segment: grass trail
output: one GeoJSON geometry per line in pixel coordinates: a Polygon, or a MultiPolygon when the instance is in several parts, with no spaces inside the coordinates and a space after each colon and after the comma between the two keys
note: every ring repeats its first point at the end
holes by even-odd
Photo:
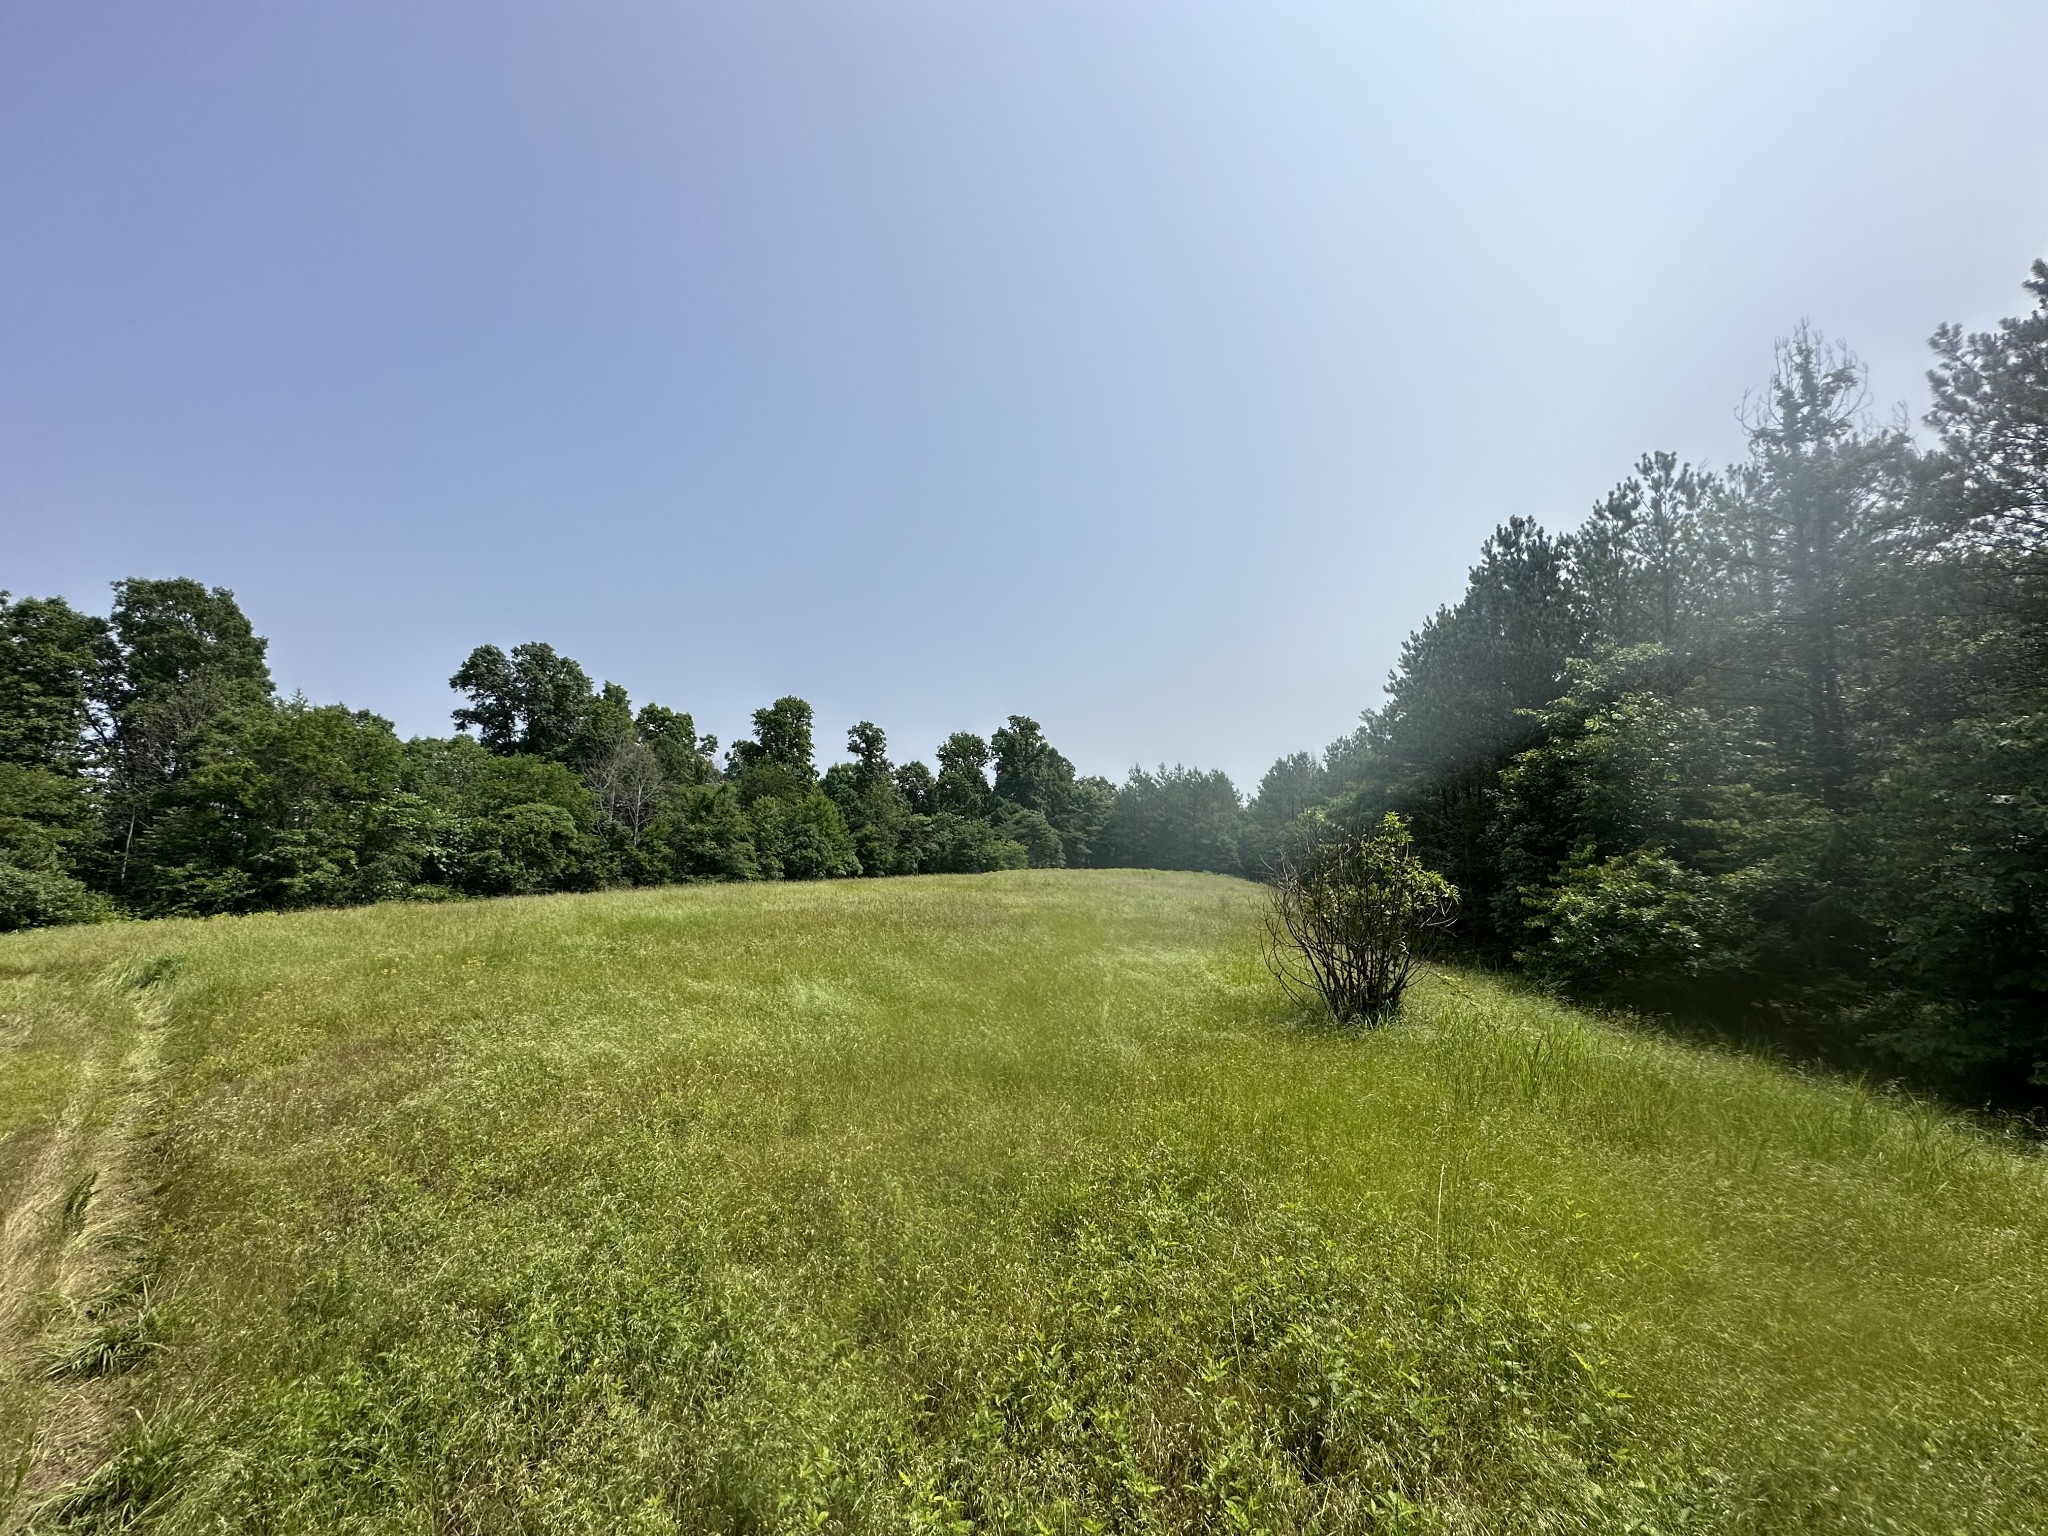
{"type": "Polygon", "coordinates": [[[2042,1157],[1927,1107],[1626,1031],[1467,974],[1429,978],[1395,1028],[1340,1038],[1290,1012],[1258,964],[1254,889],[1199,875],[1043,872],[981,877],[687,889],[45,932],[0,939],[0,1167],[8,1186],[0,1378],[0,1478],[13,1467],[15,1519],[55,1527],[197,1531],[2037,1531],[2048,1527],[2048,1191],[2042,1157]],[[93,1174],[116,1193],[96,1227],[70,1205],[93,1174]]]}

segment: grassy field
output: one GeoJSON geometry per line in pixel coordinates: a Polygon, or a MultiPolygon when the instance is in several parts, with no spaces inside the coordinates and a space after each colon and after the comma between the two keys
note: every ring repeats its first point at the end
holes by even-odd
{"type": "Polygon", "coordinates": [[[1288,1008],[1258,963],[1254,889],[1199,875],[1040,872],[981,877],[705,888],[40,932],[0,939],[0,1497],[19,1524],[174,1531],[2040,1531],[2048,1528],[2048,1164],[1932,1108],[1631,1032],[1462,973],[1428,977],[1395,1027],[1340,1037],[1288,1008]]]}

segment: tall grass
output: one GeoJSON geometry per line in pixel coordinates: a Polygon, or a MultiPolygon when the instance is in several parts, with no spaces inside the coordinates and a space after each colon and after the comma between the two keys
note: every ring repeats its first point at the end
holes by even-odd
{"type": "MultiPolygon", "coordinates": [[[[1026,873],[831,885],[726,887],[46,933],[0,940],[0,970],[30,1001],[14,1059],[85,1060],[94,1032],[47,1025],[35,1008],[147,966],[163,1017],[149,1230],[148,1340],[89,1383],[8,1380],[46,1427],[117,1385],[128,1426],[61,1488],[31,1475],[17,1504],[47,1526],[209,1531],[2029,1531],[2048,1521],[2048,1189],[2039,1155],[1927,1105],[1625,1030],[1467,974],[1428,977],[1392,1028],[1340,1035],[1289,1009],[1258,962],[1255,892],[1219,878],[1135,873],[1026,873]]],[[[63,1118],[66,1089],[46,1085],[0,1144],[0,1165],[63,1118]]],[[[36,1360],[94,1346],[90,1325],[50,1313],[36,1360]]],[[[41,1241],[61,1246],[73,1174],[48,1203],[41,1241]]]]}

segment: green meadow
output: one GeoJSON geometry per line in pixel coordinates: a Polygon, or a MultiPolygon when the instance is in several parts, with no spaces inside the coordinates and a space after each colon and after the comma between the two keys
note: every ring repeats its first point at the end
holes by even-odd
{"type": "Polygon", "coordinates": [[[2048,1166],[2034,1146],[1927,1104],[1587,1015],[1475,973],[1430,973],[1389,1028],[1338,1034],[1286,1002],[1260,962],[1258,888],[1222,877],[1044,871],[867,882],[711,886],[46,930],[0,938],[0,1499],[12,1528],[232,1532],[2040,1531],[2048,1528],[2048,1166]]]}

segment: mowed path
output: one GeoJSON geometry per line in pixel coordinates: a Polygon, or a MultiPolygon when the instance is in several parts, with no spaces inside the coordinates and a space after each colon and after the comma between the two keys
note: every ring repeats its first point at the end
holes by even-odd
{"type": "Polygon", "coordinates": [[[1470,974],[1432,975],[1393,1028],[1338,1036],[1289,1008],[1258,960],[1258,890],[1228,879],[1138,872],[1034,872],[800,886],[711,887],[49,932],[0,938],[0,1278],[0,1469],[18,1522],[245,1531],[2039,1530],[2048,1524],[2048,1187],[2039,1153],[1930,1108],[1598,1022],[1470,974]]]}

